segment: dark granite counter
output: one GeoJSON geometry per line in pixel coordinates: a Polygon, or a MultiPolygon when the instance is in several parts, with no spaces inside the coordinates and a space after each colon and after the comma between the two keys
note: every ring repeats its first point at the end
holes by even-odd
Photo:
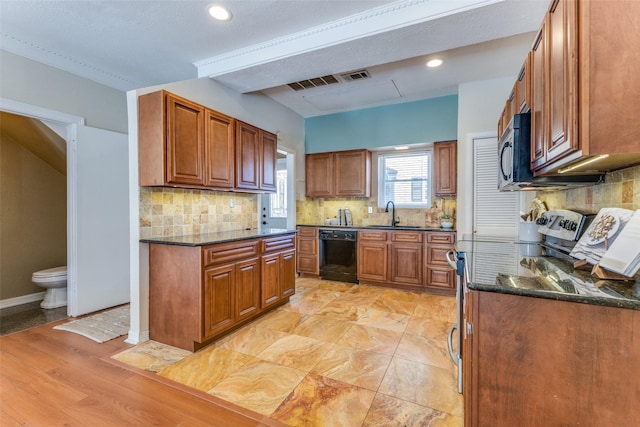
{"type": "Polygon", "coordinates": [[[355,226],[327,225],[303,224],[297,224],[297,226],[302,227],[315,227],[327,229],[370,229],[393,230],[400,230],[407,231],[405,230],[416,231],[425,231],[448,232],[454,232],[457,230],[449,228],[447,229],[439,227],[435,228],[429,227],[425,227],[402,225],[393,226],[381,225],[355,226]]]}
{"type": "Polygon", "coordinates": [[[272,228],[264,229],[248,229],[219,232],[191,235],[164,237],[145,239],[141,239],[140,242],[148,243],[186,246],[202,246],[212,244],[234,241],[245,240],[253,238],[261,238],[292,233],[297,233],[297,230],[278,229],[272,228]]]}
{"type": "Polygon", "coordinates": [[[467,259],[468,286],[470,289],[531,297],[551,299],[629,309],[640,310],[640,275],[635,276],[635,280],[625,281],[602,280],[591,275],[591,265],[584,269],[576,269],[573,265],[573,259],[563,259],[544,255],[543,244],[519,242],[506,240],[460,240],[456,245],[457,252],[464,252],[467,259]]]}

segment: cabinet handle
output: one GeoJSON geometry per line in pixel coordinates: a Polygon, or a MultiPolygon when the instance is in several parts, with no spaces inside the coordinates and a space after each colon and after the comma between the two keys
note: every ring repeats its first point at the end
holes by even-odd
{"type": "Polygon", "coordinates": [[[453,325],[450,329],[448,333],[447,342],[449,354],[454,364],[458,365],[458,359],[459,359],[458,355],[454,352],[453,347],[453,336],[454,332],[458,329],[457,325],[453,325]]]}

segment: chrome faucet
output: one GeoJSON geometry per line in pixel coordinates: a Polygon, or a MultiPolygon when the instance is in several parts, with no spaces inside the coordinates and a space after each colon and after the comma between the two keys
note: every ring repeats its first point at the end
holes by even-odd
{"type": "Polygon", "coordinates": [[[399,224],[400,220],[396,220],[395,209],[395,205],[393,201],[388,201],[385,210],[385,212],[389,213],[389,204],[393,205],[392,206],[392,219],[391,223],[392,227],[394,227],[399,224]]]}

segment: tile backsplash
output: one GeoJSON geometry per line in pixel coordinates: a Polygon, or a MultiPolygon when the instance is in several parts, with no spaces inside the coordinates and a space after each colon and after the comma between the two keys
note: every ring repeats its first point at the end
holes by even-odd
{"type": "MultiPolygon", "coordinates": [[[[310,225],[324,225],[325,220],[337,217],[338,210],[348,207],[352,215],[354,226],[385,225],[391,225],[391,213],[386,213],[384,208],[377,208],[377,198],[351,198],[327,199],[317,198],[296,201],[296,223],[310,225]],[[368,207],[372,207],[373,213],[368,213],[368,207]]],[[[401,225],[425,226],[425,215],[426,209],[417,209],[397,208],[396,213],[401,225]]],[[[456,204],[456,198],[444,198],[444,210],[450,214],[455,214],[456,204]]],[[[433,200],[440,209],[442,204],[442,198],[438,198],[433,200]]]]}
{"type": "Polygon", "coordinates": [[[257,194],[217,192],[217,191],[151,187],[140,187],[140,238],[147,238],[164,237],[195,234],[251,228],[257,228],[258,221],[257,206],[257,194]],[[234,207],[230,208],[232,198],[234,207]]]}
{"type": "Polygon", "coordinates": [[[634,210],[640,209],[640,165],[629,168],[607,173],[603,184],[560,191],[544,192],[538,192],[536,197],[545,202],[548,209],[569,209],[597,213],[602,207],[616,207],[634,210]]]}

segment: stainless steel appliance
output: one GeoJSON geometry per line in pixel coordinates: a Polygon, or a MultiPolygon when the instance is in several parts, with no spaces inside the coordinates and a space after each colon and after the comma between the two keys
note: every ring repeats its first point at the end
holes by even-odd
{"type": "Polygon", "coordinates": [[[530,168],[531,144],[530,112],[519,114],[515,114],[500,138],[498,148],[499,167],[498,186],[499,191],[532,190],[540,188],[558,188],[591,185],[602,182],[604,178],[602,174],[578,175],[563,175],[539,177],[534,177],[530,168]]]}
{"type": "Polygon", "coordinates": [[[463,346],[461,329],[460,328],[464,321],[463,312],[464,308],[463,301],[464,284],[466,279],[465,272],[465,254],[462,252],[448,251],[446,257],[448,262],[456,271],[456,324],[450,328],[447,338],[447,343],[450,356],[453,362],[457,366],[458,374],[458,392],[463,393],[463,380],[462,373],[463,369],[462,360],[462,354],[463,346]],[[454,334],[455,336],[455,347],[454,344],[454,334]]]}
{"type": "Polygon", "coordinates": [[[320,278],[345,282],[358,283],[357,278],[357,230],[335,229],[319,229],[319,246],[320,278]]]}

